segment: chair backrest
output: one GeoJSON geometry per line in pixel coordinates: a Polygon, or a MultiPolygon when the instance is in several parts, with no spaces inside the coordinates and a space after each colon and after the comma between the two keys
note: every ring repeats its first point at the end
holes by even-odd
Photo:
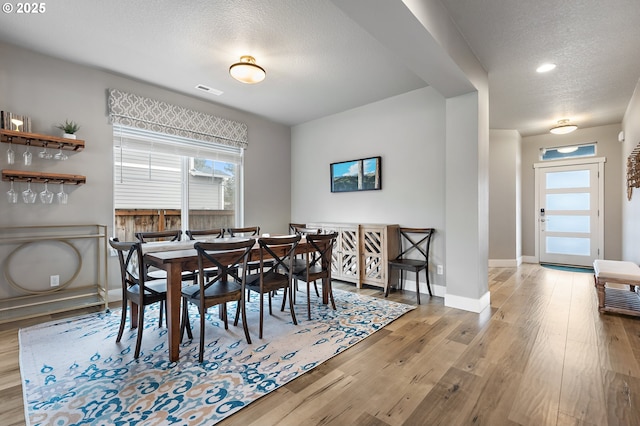
{"type": "Polygon", "coordinates": [[[157,231],[141,232],[135,233],[135,237],[141,242],[143,243],[147,242],[151,240],[158,241],[179,241],[182,234],[182,230],[169,230],[167,231],[157,231]]]}
{"type": "Polygon", "coordinates": [[[246,227],[228,228],[227,231],[231,237],[245,237],[258,236],[260,232],[260,226],[253,226],[251,227],[246,227]]]}
{"type": "Polygon", "coordinates": [[[326,234],[307,234],[306,239],[307,243],[313,247],[314,251],[309,253],[308,258],[307,270],[315,267],[319,267],[324,271],[331,272],[332,253],[335,242],[338,236],[337,232],[326,234]]]}
{"type": "Polygon", "coordinates": [[[236,241],[204,242],[197,242],[193,245],[198,254],[198,261],[200,292],[204,292],[210,286],[218,282],[229,282],[229,277],[233,278],[236,282],[244,284],[247,268],[247,263],[252,249],[255,243],[254,239],[249,238],[244,240],[236,241]],[[205,274],[206,269],[210,270],[211,266],[215,268],[215,275],[205,274]]]}
{"type": "Polygon", "coordinates": [[[194,230],[189,230],[185,231],[185,235],[186,234],[190,240],[196,240],[195,236],[196,237],[223,238],[225,231],[223,228],[212,228],[214,229],[194,230]]]}
{"type": "Polygon", "coordinates": [[[432,228],[416,228],[400,227],[399,230],[401,252],[395,259],[402,259],[415,258],[412,256],[418,256],[419,260],[428,261],[431,238],[436,229],[432,228]]]}
{"type": "Polygon", "coordinates": [[[296,228],[305,228],[306,226],[306,224],[300,223],[289,223],[289,231],[291,234],[295,234],[296,232],[296,228]]]}
{"type": "Polygon", "coordinates": [[[263,275],[276,274],[283,275],[278,271],[283,271],[291,278],[293,273],[293,256],[296,248],[301,239],[301,235],[286,235],[288,236],[264,237],[258,239],[260,250],[260,265],[263,275]]]}
{"type": "Polygon", "coordinates": [[[315,227],[298,226],[294,225],[293,227],[293,231],[294,233],[299,235],[304,236],[312,234],[321,234],[323,229],[315,227]]]}
{"type": "Polygon", "coordinates": [[[140,267],[143,263],[140,242],[121,242],[116,238],[110,238],[109,241],[110,246],[117,252],[121,273],[122,286],[125,291],[129,287],[136,284],[140,284],[140,277],[143,277],[142,280],[144,282],[144,274],[140,274],[140,267]]]}

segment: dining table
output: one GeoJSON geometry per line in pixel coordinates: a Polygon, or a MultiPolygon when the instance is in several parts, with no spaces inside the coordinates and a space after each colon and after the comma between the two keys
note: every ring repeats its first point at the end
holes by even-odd
{"type": "MultiPolygon", "coordinates": [[[[145,264],[166,271],[167,289],[167,320],[169,357],[171,362],[177,362],[179,358],[179,352],[181,335],[180,330],[180,320],[181,290],[183,278],[182,273],[186,271],[196,271],[198,267],[198,256],[194,244],[199,241],[230,241],[247,239],[240,237],[227,237],[215,239],[178,241],[174,242],[150,242],[142,244],[142,250],[145,264]]],[[[295,250],[295,254],[303,254],[315,250],[311,244],[307,243],[306,239],[302,237],[295,250]]],[[[323,281],[322,290],[322,303],[326,305],[329,301],[329,283],[323,281]]],[[[260,248],[257,240],[250,254],[250,261],[259,260],[260,248]]],[[[217,254],[217,261],[225,262],[224,253],[217,254]]],[[[204,266],[215,266],[205,261],[204,266]]],[[[233,254],[228,259],[233,260],[233,254]]]]}

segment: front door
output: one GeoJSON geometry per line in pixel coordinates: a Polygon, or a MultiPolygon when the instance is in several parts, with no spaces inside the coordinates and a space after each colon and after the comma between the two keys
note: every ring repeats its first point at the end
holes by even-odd
{"type": "Polygon", "coordinates": [[[594,260],[601,257],[601,237],[602,217],[600,213],[601,187],[600,176],[603,163],[591,163],[571,165],[536,167],[536,175],[538,190],[538,204],[539,259],[540,263],[549,263],[582,266],[592,266],[594,260]]]}

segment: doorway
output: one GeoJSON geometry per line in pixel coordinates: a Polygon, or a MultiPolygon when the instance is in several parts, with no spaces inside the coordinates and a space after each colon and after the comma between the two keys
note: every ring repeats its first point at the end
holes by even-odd
{"type": "Polygon", "coordinates": [[[549,163],[540,163],[535,165],[536,205],[536,242],[539,263],[545,263],[591,267],[594,260],[603,257],[603,196],[604,158],[599,158],[587,162],[578,160],[549,163]]]}

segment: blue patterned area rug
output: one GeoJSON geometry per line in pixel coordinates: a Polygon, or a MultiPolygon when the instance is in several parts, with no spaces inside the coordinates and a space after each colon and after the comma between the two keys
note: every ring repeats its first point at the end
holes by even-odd
{"type": "Polygon", "coordinates": [[[288,310],[280,312],[279,297],[274,299],[274,316],[265,315],[265,330],[263,339],[258,339],[258,297],[254,294],[248,306],[248,323],[253,344],[246,344],[241,324],[226,331],[216,308],[211,308],[207,316],[204,363],[198,363],[199,316],[195,308],[189,311],[195,340],[185,340],[180,349],[180,362],[169,362],[166,328],[158,328],[158,304],[145,309],[145,326],[141,354],[137,361],[133,358],[136,331],[126,328],[121,344],[115,342],[120,319],[120,309],[20,329],[20,359],[27,423],[33,425],[212,425],[357,343],[415,307],[334,289],[337,311],[312,299],[312,321],[307,320],[306,294],[298,292],[296,310],[299,325],[293,325],[288,310]]]}

